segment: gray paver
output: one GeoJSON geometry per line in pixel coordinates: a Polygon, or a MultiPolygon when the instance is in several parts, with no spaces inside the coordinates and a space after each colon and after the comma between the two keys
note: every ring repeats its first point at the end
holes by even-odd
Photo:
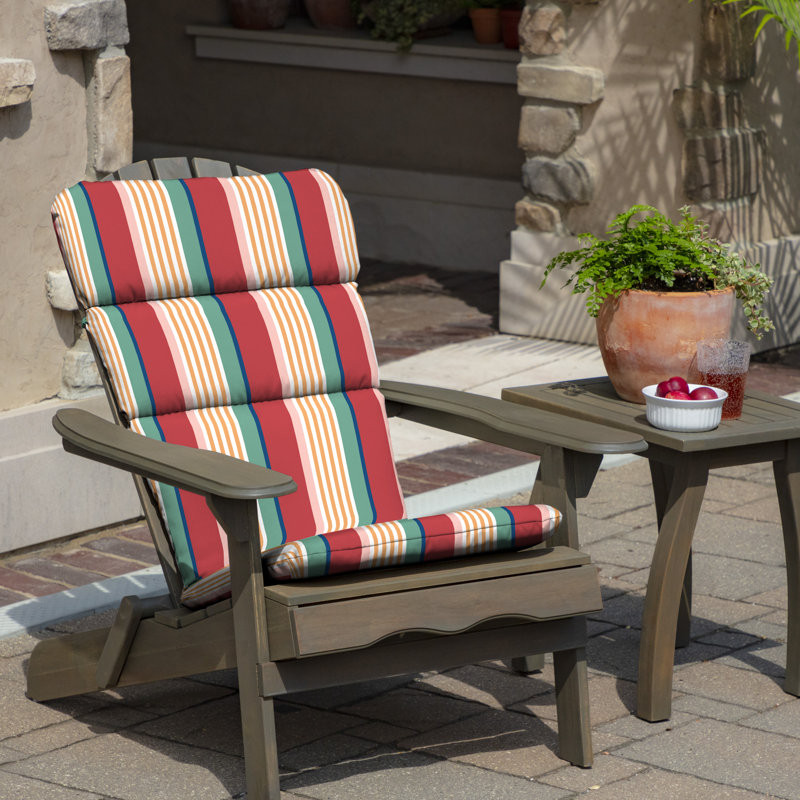
{"type": "Polygon", "coordinates": [[[526,779],[432,758],[419,753],[386,752],[358,760],[331,766],[313,772],[287,778],[283,785],[286,791],[321,800],[448,800],[558,800],[572,794],[559,788],[532,784],[526,779]]]}
{"type": "Polygon", "coordinates": [[[47,781],[42,781],[23,776],[6,773],[0,773],[0,796],[5,800],[47,800],[104,800],[100,795],[72,789],[47,781]]]}
{"type": "Polygon", "coordinates": [[[654,800],[664,798],[671,800],[764,800],[764,795],[746,790],[723,785],[691,776],[655,769],[647,769],[638,773],[629,779],[616,782],[589,793],[590,800],[654,800]]]}
{"type": "Polygon", "coordinates": [[[194,800],[212,800],[228,798],[244,790],[243,760],[202,748],[193,748],[161,739],[130,735],[111,734],[77,743],[66,748],[5,766],[5,771],[45,780],[57,776],[60,783],[68,787],[122,800],[173,800],[177,797],[194,800]]]}
{"type": "Polygon", "coordinates": [[[596,790],[607,784],[613,784],[648,768],[640,763],[630,761],[611,755],[600,754],[595,760],[593,767],[589,770],[579,770],[572,767],[565,767],[561,769],[540,777],[541,782],[579,793],[596,790]]]}
{"type": "Polygon", "coordinates": [[[800,740],[800,702],[788,702],[767,711],[746,718],[740,723],[746,726],[775,733],[779,733],[800,740]]]}
{"type": "Polygon", "coordinates": [[[800,798],[800,786],[797,780],[797,742],[786,737],[714,720],[692,722],[674,730],[620,748],[616,753],[625,758],[717,782],[780,798],[800,798]]]}
{"type": "Polygon", "coordinates": [[[708,662],[690,665],[675,672],[674,688],[682,693],[694,694],[759,710],[763,710],[792,700],[771,677],[755,672],[736,668],[716,662],[708,662]]]}

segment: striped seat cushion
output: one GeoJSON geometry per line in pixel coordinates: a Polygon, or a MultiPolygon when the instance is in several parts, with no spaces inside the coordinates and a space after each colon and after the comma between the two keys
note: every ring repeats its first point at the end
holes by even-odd
{"type": "MultiPolygon", "coordinates": [[[[490,508],[479,508],[439,515],[362,526],[306,538],[268,550],[263,559],[266,575],[276,580],[319,577],[332,574],[374,568],[405,565],[489,552],[524,548],[538,544],[551,536],[559,525],[560,513],[546,504],[490,508]]],[[[189,606],[201,606],[224,597],[230,592],[229,575],[227,568],[197,582],[184,591],[181,602],[189,606]]]]}

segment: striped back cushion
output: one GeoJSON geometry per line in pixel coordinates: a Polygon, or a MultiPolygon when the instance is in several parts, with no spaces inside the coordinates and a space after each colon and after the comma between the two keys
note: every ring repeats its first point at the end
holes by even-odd
{"type": "Polygon", "coordinates": [[[327,174],[315,169],[235,178],[196,178],[183,180],[82,182],[60,193],[53,204],[54,221],[64,257],[75,284],[79,302],[85,307],[115,305],[140,301],[215,294],[288,286],[324,285],[355,280],[359,264],[349,207],[337,184],[327,174]]]}
{"type": "MultiPolygon", "coordinates": [[[[354,281],[360,268],[348,205],[335,181],[317,169],[250,177],[82,183],[62,192],[53,203],[53,219],[64,259],[86,316],[85,325],[100,355],[120,409],[136,432],[166,441],[215,450],[283,471],[295,478],[299,491],[277,501],[260,501],[261,538],[264,550],[316,534],[393,520],[405,514],[390,447],[383,397],[379,394],[376,360],[366,317],[354,281]]],[[[185,587],[227,566],[226,538],[202,498],[161,485],[155,487],[185,587]]]]}

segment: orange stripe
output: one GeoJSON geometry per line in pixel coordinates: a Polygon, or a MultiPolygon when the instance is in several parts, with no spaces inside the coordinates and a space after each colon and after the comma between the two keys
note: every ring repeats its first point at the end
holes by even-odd
{"type": "Polygon", "coordinates": [[[73,269],[73,277],[76,278],[87,305],[96,305],[98,299],[95,285],[76,210],[70,194],[66,190],[58,195],[54,204],[60,208],[61,212],[58,219],[63,222],[61,239],[73,269]]]}
{"type": "Polygon", "coordinates": [[[90,330],[93,325],[97,326],[97,332],[92,331],[99,348],[122,408],[130,418],[138,416],[138,408],[125,364],[123,355],[117,344],[117,340],[107,315],[103,310],[95,307],[86,311],[90,330]]]}

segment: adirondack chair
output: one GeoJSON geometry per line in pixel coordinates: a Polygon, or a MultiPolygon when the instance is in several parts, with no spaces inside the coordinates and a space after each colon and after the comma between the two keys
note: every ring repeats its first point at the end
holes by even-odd
{"type": "MultiPolygon", "coordinates": [[[[548,486],[545,460],[532,505],[467,511],[407,520],[387,434],[387,412],[551,458],[572,459],[576,484],[596,469],[602,453],[641,450],[642,439],[591,424],[571,421],[567,430],[556,416],[460,392],[379,380],[367,320],[354,282],[359,266],[348,204],[331,177],[314,169],[265,176],[212,160],[169,159],[133,164],[105,181],[79,184],[59,194],[52,209],[58,238],[118,425],[75,409],[60,410],[53,422],[68,451],[133,473],[169,588],[169,596],[153,600],[125,597],[110,628],[42,640],[31,653],[27,694],[37,701],[234,667],[238,670],[248,798],[279,798],[273,700],[286,693],[493,659],[522,658],[553,651],[561,757],[580,766],[592,765],[585,658],[586,614],[602,608],[597,575],[587,556],[565,545],[545,546],[562,515],[543,500],[567,496],[562,487],[548,486]]],[[[574,525],[574,508],[566,508],[566,528],[574,525]]]]}

